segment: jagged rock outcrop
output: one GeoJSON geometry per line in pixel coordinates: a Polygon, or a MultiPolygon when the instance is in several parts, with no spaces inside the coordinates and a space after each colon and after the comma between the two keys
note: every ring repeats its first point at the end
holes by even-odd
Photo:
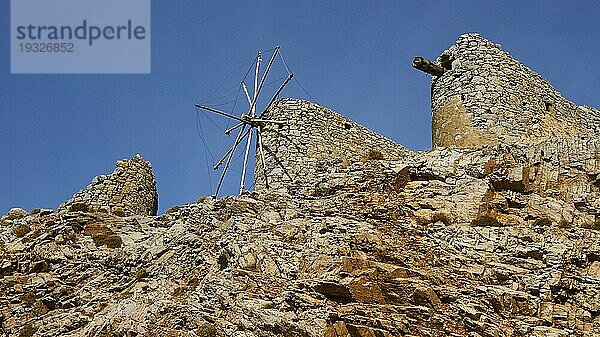
{"type": "Polygon", "coordinates": [[[104,213],[41,211],[1,222],[0,239],[3,243],[0,257],[2,330],[10,336],[35,330],[38,336],[116,336],[149,335],[180,336],[594,336],[600,333],[600,223],[593,218],[598,209],[593,202],[580,208],[581,196],[598,192],[594,166],[587,165],[584,152],[574,152],[568,161],[549,150],[550,144],[544,147],[543,164],[537,162],[539,150],[524,147],[517,152],[501,146],[476,150],[438,149],[401,161],[368,160],[345,166],[322,164],[312,189],[301,184],[290,194],[265,191],[217,200],[208,197],[194,204],[179,206],[158,217],[143,216],[117,217],[104,213]],[[552,165],[558,159],[562,166],[557,181],[569,176],[586,180],[588,190],[570,189],[570,185],[556,185],[556,193],[546,193],[551,180],[533,179],[518,167],[552,165]]]}
{"type": "Polygon", "coordinates": [[[70,199],[59,206],[59,210],[74,209],[110,212],[120,216],[137,215],[156,215],[158,208],[158,197],[155,178],[150,162],[146,161],[138,154],[132,158],[117,161],[115,170],[109,175],[101,175],[94,178],[91,184],[77,193],[70,199]]]}

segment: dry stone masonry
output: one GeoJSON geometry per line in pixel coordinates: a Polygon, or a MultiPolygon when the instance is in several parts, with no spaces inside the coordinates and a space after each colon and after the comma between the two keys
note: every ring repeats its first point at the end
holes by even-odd
{"type": "Polygon", "coordinates": [[[441,54],[434,64],[445,70],[442,74],[436,73],[432,79],[432,126],[433,146],[477,147],[484,144],[490,145],[524,143],[535,143],[545,140],[572,137],[597,137],[600,133],[600,111],[586,106],[578,106],[566,99],[539,75],[513,58],[498,45],[487,40],[477,34],[467,34],[461,36],[455,44],[441,54]]]}
{"type": "Polygon", "coordinates": [[[123,216],[136,215],[156,215],[158,207],[158,197],[155,179],[150,162],[145,161],[139,154],[131,159],[117,161],[115,170],[109,175],[101,175],[94,178],[91,184],[76,194],[66,202],[59,206],[59,210],[70,210],[85,209],[108,212],[123,216]]]}
{"type": "MultiPolygon", "coordinates": [[[[264,118],[287,122],[283,125],[267,124],[262,130],[262,140],[265,151],[265,171],[259,159],[255,169],[255,190],[269,189],[283,191],[292,183],[297,184],[303,182],[310,185],[317,171],[326,164],[331,165],[331,159],[337,159],[337,164],[347,166],[353,162],[366,159],[370,156],[386,160],[403,158],[412,155],[413,152],[398,144],[331,110],[308,101],[287,98],[277,102],[274,107],[265,113],[264,118]],[[265,182],[265,173],[268,178],[265,182]]],[[[258,159],[261,153],[257,153],[258,159]]]]}

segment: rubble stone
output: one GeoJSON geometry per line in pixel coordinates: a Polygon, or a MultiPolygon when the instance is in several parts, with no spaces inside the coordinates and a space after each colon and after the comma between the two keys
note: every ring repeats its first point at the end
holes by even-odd
{"type": "Polygon", "coordinates": [[[158,208],[158,197],[155,178],[150,162],[144,160],[139,154],[130,159],[117,161],[115,170],[109,175],[103,175],[95,177],[90,185],[77,193],[70,199],[59,206],[59,210],[72,211],[98,211],[109,212],[119,216],[140,215],[156,215],[158,208]]]}

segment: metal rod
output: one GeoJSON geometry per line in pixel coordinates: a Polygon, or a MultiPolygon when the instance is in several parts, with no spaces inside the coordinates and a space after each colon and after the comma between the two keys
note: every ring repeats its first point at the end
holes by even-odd
{"type": "Polygon", "coordinates": [[[231,132],[244,124],[244,122],[241,122],[236,125],[224,131],[225,134],[229,135],[231,132]]]}
{"type": "Polygon", "coordinates": [[[262,141],[262,132],[260,127],[258,127],[257,130],[257,137],[259,149],[259,152],[261,160],[262,171],[264,175],[265,183],[265,187],[268,188],[268,177],[266,169],[264,151],[262,141]]]}
{"type": "MultiPolygon", "coordinates": [[[[221,158],[217,163],[213,165],[213,170],[217,170],[226,158],[228,154],[232,151],[233,147],[233,146],[228,149],[228,150],[221,158]]],[[[237,142],[235,145],[239,144],[242,140],[249,132],[249,130],[247,130],[237,142]]]]}
{"type": "Polygon", "coordinates": [[[260,64],[262,60],[262,56],[261,52],[258,52],[256,68],[255,74],[254,85],[254,93],[253,100],[250,107],[249,114],[251,114],[251,116],[255,116],[256,111],[255,110],[256,102],[258,95],[258,90],[259,92],[258,85],[259,74],[260,68],[260,64]]]}
{"type": "Polygon", "coordinates": [[[196,107],[202,109],[216,113],[230,118],[235,119],[241,122],[245,122],[244,120],[238,117],[222,111],[212,108],[198,104],[195,104],[196,107]]]}
{"type": "Polygon", "coordinates": [[[241,83],[247,99],[250,106],[251,104],[252,106],[252,100],[251,100],[249,92],[245,83],[242,81],[241,83]]]}
{"type": "Polygon", "coordinates": [[[215,198],[217,197],[222,183],[225,175],[235,151],[235,149],[239,143],[239,140],[243,139],[242,138],[242,133],[243,133],[245,129],[245,124],[240,130],[237,137],[235,142],[231,149],[230,153],[228,157],[224,168],[219,180],[217,187],[215,191],[215,198]]]}
{"type": "Polygon", "coordinates": [[[273,96],[269,102],[267,106],[263,112],[261,113],[259,117],[263,115],[262,114],[268,110],[279,94],[287,84],[293,77],[293,74],[289,74],[285,81],[282,84],[273,96]]]}
{"type": "MultiPolygon", "coordinates": [[[[240,190],[240,195],[243,193],[245,185],[245,178],[250,147],[252,139],[253,132],[249,132],[251,133],[248,135],[245,153],[244,158],[242,173],[241,177],[240,190]]],[[[250,131],[254,130],[250,127],[250,131]]]]}
{"type": "MultiPolygon", "coordinates": [[[[268,74],[276,56],[279,51],[280,47],[281,46],[276,46],[276,47],[270,59],[266,69],[262,77],[259,85],[257,90],[256,97],[258,97],[268,74]]],[[[251,110],[254,112],[253,116],[256,116],[256,99],[251,103],[251,110]]]]}
{"type": "Polygon", "coordinates": [[[266,119],[257,118],[253,118],[248,122],[253,123],[261,123],[259,122],[266,123],[282,124],[287,124],[287,122],[283,121],[272,120],[266,119]]]}

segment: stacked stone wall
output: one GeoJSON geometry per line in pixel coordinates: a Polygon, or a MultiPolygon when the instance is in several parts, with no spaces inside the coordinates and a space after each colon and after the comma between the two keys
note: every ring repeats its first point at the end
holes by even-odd
{"type": "Polygon", "coordinates": [[[442,75],[432,77],[432,126],[433,146],[477,147],[484,144],[493,145],[502,144],[535,143],[550,139],[574,137],[597,137],[600,133],[600,111],[593,108],[578,106],[564,98],[542,77],[514,59],[498,45],[491,42],[476,34],[467,34],[460,37],[457,42],[442,54],[435,63],[447,69],[442,75]]]}
{"type": "Polygon", "coordinates": [[[59,206],[59,210],[73,210],[80,209],[94,211],[102,211],[124,216],[137,215],[156,215],[158,207],[158,197],[155,178],[150,162],[144,160],[140,155],[136,155],[133,159],[117,161],[115,170],[109,175],[101,175],[94,178],[91,184],[77,193],[70,199],[59,206]]]}
{"type": "Polygon", "coordinates": [[[363,160],[371,156],[386,160],[396,160],[412,155],[411,151],[396,143],[327,108],[318,105],[312,102],[288,98],[279,101],[262,117],[269,119],[284,121],[283,125],[268,123],[262,129],[262,139],[265,155],[265,170],[263,171],[260,153],[257,148],[255,171],[255,190],[260,190],[266,188],[283,191],[292,184],[313,184],[316,172],[333,163],[337,165],[346,166],[353,162],[363,160]],[[265,173],[268,178],[265,182],[265,173]]]}

